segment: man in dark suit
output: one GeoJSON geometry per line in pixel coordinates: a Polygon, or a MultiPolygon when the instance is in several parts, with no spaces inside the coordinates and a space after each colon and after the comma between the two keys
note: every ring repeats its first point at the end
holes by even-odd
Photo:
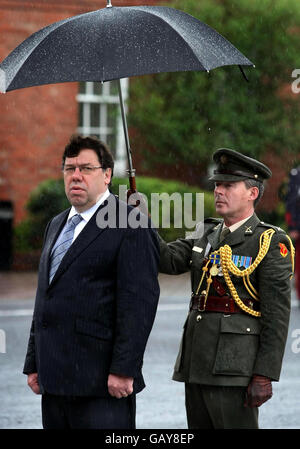
{"type": "Polygon", "coordinates": [[[108,191],[113,171],[113,159],[107,147],[96,138],[74,136],[66,147],[63,157],[63,170],[66,195],[72,207],[53,218],[47,225],[40,262],[37,293],[27,353],[23,372],[28,375],[28,384],[35,393],[42,395],[43,428],[135,428],[135,395],[145,387],[141,370],[146,343],[154,321],[159,294],[158,276],[159,248],[156,233],[147,221],[148,226],[130,226],[128,218],[134,209],[119,200],[108,191]],[[105,216],[110,215],[108,221],[98,219],[103,211],[105,216]]]}
{"type": "Polygon", "coordinates": [[[278,381],[287,337],[290,309],[291,278],[293,271],[294,250],[290,239],[282,229],[259,220],[254,211],[257,203],[263,192],[263,181],[271,176],[271,171],[264,164],[231,149],[218,149],[213,156],[216,168],[211,180],[215,182],[214,194],[216,211],[223,219],[206,218],[194,236],[167,244],[161,239],[161,254],[160,271],[170,274],[179,274],[191,270],[192,294],[189,313],[184,327],[182,340],[172,379],[185,383],[187,420],[189,428],[230,428],[241,429],[258,427],[258,408],[272,396],[272,381],[278,381]]]}

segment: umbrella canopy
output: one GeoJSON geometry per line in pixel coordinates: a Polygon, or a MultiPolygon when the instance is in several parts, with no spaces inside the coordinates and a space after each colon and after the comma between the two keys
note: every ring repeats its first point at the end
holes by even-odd
{"type": "Polygon", "coordinates": [[[31,86],[76,81],[107,81],[120,78],[153,73],[181,71],[208,71],[217,67],[229,65],[254,65],[227,40],[213,29],[188,14],[173,8],[158,6],[138,6],[136,7],[108,7],[92,12],[79,15],[54,23],[33,34],[12,51],[0,65],[0,91],[4,92],[31,86]]]}
{"type": "Polygon", "coordinates": [[[48,84],[79,81],[97,81],[102,82],[117,79],[124,132],[129,167],[128,171],[131,192],[136,192],[135,171],[132,166],[132,158],[129,140],[127,123],[120,82],[120,78],[163,72],[190,71],[208,71],[217,67],[229,65],[239,65],[243,73],[241,66],[254,65],[227,40],[212,28],[188,14],[173,8],[158,6],[112,7],[111,1],[107,0],[107,7],[99,10],[75,16],[52,24],[31,35],[6,57],[0,65],[0,93],[22,88],[48,84]]]}

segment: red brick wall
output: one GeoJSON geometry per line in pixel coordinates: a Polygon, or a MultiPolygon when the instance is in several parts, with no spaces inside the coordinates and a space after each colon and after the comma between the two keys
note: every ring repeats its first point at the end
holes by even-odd
{"type": "MultiPolygon", "coordinates": [[[[50,177],[56,178],[60,177],[60,168],[62,151],[70,135],[77,130],[77,103],[75,98],[77,93],[78,87],[77,83],[67,83],[54,85],[29,88],[10,92],[4,95],[0,93],[0,200],[11,200],[14,205],[16,224],[27,215],[24,208],[30,193],[41,181],[50,177]]],[[[107,4],[106,0],[0,0],[0,62],[4,59],[16,46],[34,32],[49,24],[74,15],[102,8],[107,4]]],[[[112,0],[113,6],[121,6],[142,4],[149,5],[160,2],[152,0],[135,0],[125,1],[112,0]]]]}

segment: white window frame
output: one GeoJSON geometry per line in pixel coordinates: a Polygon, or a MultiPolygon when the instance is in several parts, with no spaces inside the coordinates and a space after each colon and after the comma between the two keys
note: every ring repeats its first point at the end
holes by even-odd
{"type": "MultiPolygon", "coordinates": [[[[100,135],[100,139],[105,142],[107,135],[110,135],[112,131],[107,122],[107,108],[108,104],[114,104],[118,105],[118,111],[116,127],[116,144],[114,160],[114,176],[126,176],[127,163],[127,159],[125,139],[119,100],[119,96],[110,94],[109,82],[104,82],[102,85],[102,94],[98,95],[94,93],[94,82],[85,82],[85,93],[78,93],[76,97],[77,102],[83,104],[83,125],[77,127],[77,132],[83,136],[96,135],[94,134],[100,135]],[[91,105],[96,103],[100,105],[100,122],[98,127],[91,127],[91,105]]],[[[124,78],[120,80],[121,82],[122,94],[125,106],[125,111],[127,114],[127,104],[129,84],[128,78],[124,78]]]]}

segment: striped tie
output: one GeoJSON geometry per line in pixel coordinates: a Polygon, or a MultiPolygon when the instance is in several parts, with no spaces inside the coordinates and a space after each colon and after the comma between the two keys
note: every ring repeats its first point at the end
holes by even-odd
{"type": "Polygon", "coordinates": [[[71,245],[73,239],[75,228],[79,223],[82,219],[81,215],[76,214],[69,220],[67,225],[64,230],[64,231],[59,237],[56,242],[55,246],[53,248],[51,256],[50,268],[49,283],[51,282],[59,265],[65,254],[71,245]]]}

